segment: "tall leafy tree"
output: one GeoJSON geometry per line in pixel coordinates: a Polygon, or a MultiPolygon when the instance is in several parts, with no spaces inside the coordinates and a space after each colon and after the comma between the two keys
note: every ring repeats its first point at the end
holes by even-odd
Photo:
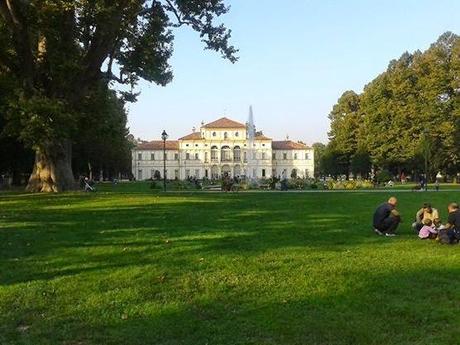
{"type": "Polygon", "coordinates": [[[361,121],[360,120],[360,97],[353,91],[346,91],[334,106],[329,116],[331,123],[331,129],[329,133],[330,144],[331,150],[337,154],[342,156],[340,160],[345,166],[345,172],[348,176],[350,172],[351,159],[358,146],[359,129],[361,121]]]}
{"type": "MultiPolygon", "coordinates": [[[[79,133],[79,125],[86,100],[96,97],[100,83],[129,85],[132,89],[140,79],[166,86],[172,79],[172,72],[168,61],[172,54],[173,29],[182,26],[188,26],[198,32],[207,49],[215,50],[232,62],[236,61],[236,49],[229,44],[230,31],[221,24],[216,24],[216,18],[226,13],[229,8],[220,0],[92,0],[29,0],[0,0],[0,73],[13,80],[15,85],[14,98],[7,112],[8,130],[35,150],[35,162],[28,186],[29,191],[59,191],[73,188],[74,182],[71,165],[72,157],[72,143],[79,133]]],[[[125,100],[135,100],[135,95],[125,91],[122,95],[125,100]]]]}
{"type": "Polygon", "coordinates": [[[318,177],[326,174],[321,164],[322,158],[324,155],[326,151],[327,146],[323,143],[317,142],[312,145],[312,146],[314,150],[314,167],[315,175],[318,177]]]}
{"type": "Polygon", "coordinates": [[[358,95],[351,91],[345,92],[331,112],[330,148],[351,164],[352,170],[356,170],[356,165],[368,166],[367,162],[361,160],[369,154],[373,165],[399,175],[402,171],[412,171],[420,173],[424,171],[424,159],[427,155],[426,149],[420,150],[429,139],[429,171],[432,177],[439,169],[449,173],[456,173],[460,166],[460,37],[450,32],[446,32],[424,52],[417,51],[412,54],[406,52],[398,59],[391,61],[386,71],[367,84],[362,94],[358,95]],[[350,105],[359,104],[353,109],[350,105]]]}

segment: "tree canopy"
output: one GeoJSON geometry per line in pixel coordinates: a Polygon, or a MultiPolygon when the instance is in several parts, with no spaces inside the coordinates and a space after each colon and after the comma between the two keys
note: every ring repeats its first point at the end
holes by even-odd
{"type": "Polygon", "coordinates": [[[8,132],[36,151],[34,170],[29,181],[29,191],[57,191],[73,188],[74,182],[71,166],[73,145],[82,132],[82,120],[88,117],[88,104],[99,104],[105,100],[101,89],[122,85],[128,86],[115,95],[121,102],[135,101],[134,85],[141,79],[164,86],[172,80],[173,75],[169,60],[173,52],[174,29],[183,26],[187,26],[198,32],[205,48],[216,51],[231,62],[235,62],[237,50],[228,43],[232,32],[215,20],[229,10],[222,0],[91,0],[29,0],[0,0],[0,78],[6,79],[9,86],[9,98],[4,109],[8,132]]]}
{"type": "Polygon", "coordinates": [[[366,85],[363,92],[359,95],[352,91],[346,91],[340,98],[330,113],[331,127],[328,149],[335,153],[339,161],[347,165],[347,173],[353,172],[363,174],[370,169],[371,164],[378,169],[388,169],[394,172],[424,171],[423,158],[425,154],[421,148],[427,139],[430,143],[430,174],[434,175],[438,170],[447,173],[455,173],[460,167],[460,66],[460,37],[450,32],[446,32],[424,52],[404,53],[400,58],[390,62],[387,70],[366,85]]]}

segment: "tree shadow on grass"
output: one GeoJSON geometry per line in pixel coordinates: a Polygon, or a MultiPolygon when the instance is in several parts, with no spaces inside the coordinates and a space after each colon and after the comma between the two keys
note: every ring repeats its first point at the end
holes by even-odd
{"type": "Polygon", "coordinates": [[[45,280],[98,270],[115,269],[132,266],[155,265],[166,271],[178,272],[189,269],[194,269],[197,258],[225,256],[230,257],[248,257],[271,251],[297,248],[306,250],[319,249],[323,251],[344,251],[363,244],[376,245],[387,243],[376,237],[367,229],[352,226],[367,221],[367,211],[357,215],[342,206],[325,210],[315,202],[316,197],[294,197],[285,195],[248,197],[239,195],[214,196],[196,196],[176,197],[170,202],[150,197],[142,203],[135,199],[133,204],[107,205],[107,197],[92,199],[87,208],[77,195],[78,208],[68,207],[57,198],[51,197],[52,202],[40,203],[29,209],[17,209],[2,222],[7,228],[0,231],[1,267],[5,273],[0,278],[0,284],[12,284],[37,280],[45,280]],[[306,205],[297,201],[302,200],[306,205]]]}
{"type": "MultiPolygon", "coordinates": [[[[417,344],[421,345],[446,344],[456,345],[460,336],[458,325],[460,321],[458,296],[460,268],[439,267],[411,270],[403,272],[390,270],[380,273],[356,270],[353,275],[344,275],[344,286],[331,287],[325,290],[317,290],[307,287],[300,290],[295,286],[285,289],[282,281],[293,277],[275,275],[280,284],[267,290],[262,281],[248,290],[245,286],[228,286],[226,294],[219,288],[209,287],[210,293],[198,291],[186,297],[176,294],[165,300],[157,298],[158,293],[150,294],[147,287],[140,299],[115,305],[109,301],[87,306],[84,314],[63,315],[42,318],[38,315],[25,321],[22,308],[11,310],[3,317],[8,320],[0,325],[0,340],[5,344],[21,343],[28,338],[34,343],[59,344],[67,343],[89,344],[154,344],[159,345],[236,344],[316,344],[320,345],[365,344],[417,344]],[[18,331],[18,324],[31,327],[25,332],[18,331]]],[[[293,280],[287,284],[309,280],[307,276],[293,280]]],[[[335,278],[322,277],[326,281],[335,278]]]]}

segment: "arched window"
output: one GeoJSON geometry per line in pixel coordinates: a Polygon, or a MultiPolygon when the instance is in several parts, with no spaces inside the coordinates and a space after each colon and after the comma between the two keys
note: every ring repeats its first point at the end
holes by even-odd
{"type": "Polygon", "coordinates": [[[225,176],[230,176],[231,178],[231,167],[228,165],[223,165],[222,168],[222,175],[225,176]]]}
{"type": "Polygon", "coordinates": [[[229,146],[223,146],[221,149],[221,160],[222,162],[226,162],[231,161],[231,150],[229,146]]]}
{"type": "Polygon", "coordinates": [[[211,149],[211,161],[218,161],[218,147],[216,146],[212,146],[211,149]]]}
{"type": "Polygon", "coordinates": [[[241,174],[241,166],[239,165],[235,165],[234,168],[234,176],[240,176],[241,174]]]}
{"type": "Polygon", "coordinates": [[[233,155],[234,161],[239,161],[237,162],[241,161],[241,150],[239,146],[235,146],[233,150],[233,155]]]}

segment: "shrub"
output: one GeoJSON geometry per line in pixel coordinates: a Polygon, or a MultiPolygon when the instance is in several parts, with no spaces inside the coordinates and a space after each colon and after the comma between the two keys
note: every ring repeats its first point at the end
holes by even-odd
{"type": "Polygon", "coordinates": [[[381,183],[390,181],[393,178],[388,170],[383,170],[379,172],[378,172],[376,176],[377,182],[381,183]]]}

